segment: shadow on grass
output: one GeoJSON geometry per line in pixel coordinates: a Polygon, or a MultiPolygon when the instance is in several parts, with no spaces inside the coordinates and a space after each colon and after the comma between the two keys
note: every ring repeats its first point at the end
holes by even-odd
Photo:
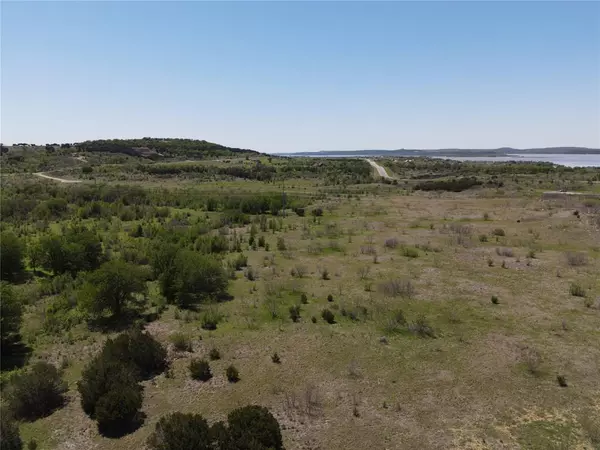
{"type": "Polygon", "coordinates": [[[25,344],[20,339],[12,343],[3,345],[1,349],[1,371],[10,371],[22,367],[27,363],[32,352],[32,348],[25,344]]]}
{"type": "Polygon", "coordinates": [[[120,422],[112,424],[107,427],[102,427],[98,426],[99,433],[103,436],[109,438],[113,439],[117,439],[134,432],[140,428],[143,424],[146,418],[146,414],[140,411],[132,421],[128,422],[120,422]]]}

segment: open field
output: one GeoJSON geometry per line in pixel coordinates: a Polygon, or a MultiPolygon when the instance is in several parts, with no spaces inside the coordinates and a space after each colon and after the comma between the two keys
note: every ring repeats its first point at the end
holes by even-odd
{"type": "MultiPolygon", "coordinates": [[[[92,172],[153,194],[136,201],[130,192],[118,200],[96,200],[100,212],[89,213],[75,195],[43,219],[38,204],[21,218],[2,221],[3,231],[17,234],[28,246],[53,233],[62,233],[76,223],[97,232],[109,257],[151,266],[150,243],[166,238],[201,253],[203,236],[221,236],[228,248],[215,255],[225,265],[243,253],[248,262],[229,272],[228,300],[181,308],[164,300],[159,278],[149,276],[141,313],[159,313],[151,319],[136,322],[168,348],[169,370],[143,382],[143,426],[117,439],[100,436],[94,421],[82,411],[77,385],[86,364],[118,330],[101,331],[91,326],[86,315],[54,330],[48,328],[49,307],[68,292],[77,294],[78,285],[50,294],[42,286],[54,274],[49,269],[36,270],[26,257],[28,281],[13,285],[26,304],[20,335],[32,351],[28,361],[45,360],[63,368],[68,387],[68,403],[45,418],[19,424],[23,441],[36,440],[40,449],[142,449],[160,417],[174,411],[201,413],[210,423],[223,420],[231,409],[249,404],[266,405],[280,423],[286,449],[600,449],[600,214],[597,202],[578,203],[577,199],[541,200],[541,192],[555,186],[556,174],[497,174],[493,184],[485,183],[459,192],[414,190],[415,183],[439,180],[434,174],[469,176],[479,171],[475,164],[403,169],[401,161],[377,161],[397,177],[385,183],[336,184],[331,170],[327,178],[219,179],[200,181],[178,174],[163,177],[132,175],[126,171],[96,169],[92,172]],[[271,195],[278,199],[285,188],[288,210],[246,214],[248,218],[219,223],[229,206],[208,207],[206,197],[271,195]],[[214,377],[206,382],[192,380],[187,369],[192,357],[204,358],[213,347],[220,351],[221,359],[210,362],[214,377]],[[190,339],[193,351],[176,351],[171,340],[174,333],[181,333],[190,339]],[[166,199],[159,205],[159,190],[187,193],[181,205],[166,199]],[[229,384],[223,371],[232,363],[240,372],[240,382],[229,384]],[[201,328],[207,314],[219,318],[215,331],[201,328]],[[290,307],[300,305],[298,322],[290,319],[290,307]],[[321,315],[326,308],[335,315],[329,325],[321,315]],[[157,216],[153,208],[168,208],[166,215],[157,216]],[[413,177],[422,169],[431,176],[413,177]],[[276,352],[281,363],[271,361],[276,352]]],[[[589,192],[598,191],[597,171],[589,170],[561,177],[561,184],[589,192]]],[[[78,186],[64,186],[50,180],[39,180],[56,199],[95,183],[82,177],[78,186]]],[[[287,160],[263,161],[280,172],[287,160]]],[[[10,189],[24,182],[8,178],[10,189]]],[[[208,163],[220,168],[230,164],[221,161],[208,163]]],[[[8,385],[9,373],[3,372],[3,385],[8,385]]]]}

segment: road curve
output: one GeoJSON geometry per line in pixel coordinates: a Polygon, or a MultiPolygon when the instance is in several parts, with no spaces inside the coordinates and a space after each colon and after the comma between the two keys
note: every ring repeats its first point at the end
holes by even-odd
{"type": "Polygon", "coordinates": [[[388,174],[385,168],[372,160],[368,159],[366,159],[367,162],[374,168],[375,168],[379,176],[380,176],[387,179],[391,179],[392,177],[388,175],[388,174]]]}
{"type": "Polygon", "coordinates": [[[80,180],[71,180],[50,176],[40,172],[36,173],[32,173],[35,175],[44,178],[53,180],[58,181],[62,183],[79,183],[82,181],[80,180]]]}

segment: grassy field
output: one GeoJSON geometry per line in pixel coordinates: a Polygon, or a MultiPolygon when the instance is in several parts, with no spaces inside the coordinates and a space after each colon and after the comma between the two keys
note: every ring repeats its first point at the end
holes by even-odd
{"type": "MultiPolygon", "coordinates": [[[[144,425],[118,440],[100,436],[94,423],[81,409],[76,384],[83,368],[110,334],[95,331],[82,322],[61,335],[44,332],[45,308],[53,297],[35,294],[40,278],[17,287],[22,295],[37,299],[27,306],[21,334],[34,350],[31,359],[43,359],[63,367],[69,388],[67,405],[48,417],[19,425],[23,440],[36,439],[39,449],[142,449],[160,416],[175,411],[200,413],[211,422],[223,420],[231,409],[248,404],[266,405],[280,422],[286,449],[600,449],[600,234],[596,204],[541,200],[539,185],[549,183],[548,178],[531,176],[503,187],[482,187],[461,192],[411,191],[403,187],[412,179],[391,163],[397,183],[336,186],[317,180],[295,179],[284,182],[287,192],[310,195],[311,208],[323,208],[322,217],[287,212],[277,217],[280,231],[259,231],[256,238],[263,236],[270,250],[249,245],[251,226],[235,225],[218,231],[229,239],[239,236],[249,265],[236,273],[228,288],[233,300],[183,311],[170,304],[158,319],[145,325],[146,330],[168,347],[171,370],[144,383],[144,425]],[[222,359],[210,362],[214,377],[206,383],[191,380],[187,369],[193,357],[205,357],[212,348],[218,348],[222,359]],[[192,352],[175,351],[169,336],[180,331],[192,340],[192,352]],[[223,317],[216,330],[208,332],[200,327],[205,312],[223,317]],[[239,383],[227,383],[224,371],[232,363],[241,371],[239,383]],[[300,304],[300,321],[292,322],[288,308],[300,304]],[[329,324],[321,316],[326,308],[334,314],[335,323],[329,324]],[[272,361],[274,352],[280,356],[280,364],[272,361]],[[581,292],[572,296],[574,284],[581,292]],[[559,375],[567,384],[559,386],[559,375]]],[[[194,186],[198,193],[278,192],[280,183],[251,180],[218,180],[194,186]]],[[[116,231],[111,226],[105,237],[127,242],[137,220],[116,231]]],[[[191,208],[171,208],[170,217],[185,214],[200,218],[211,213],[191,208]]],[[[182,187],[176,179],[142,181],[144,187],[182,187]]],[[[149,304],[162,302],[156,281],[149,282],[149,304]]],[[[50,230],[60,231],[60,221],[50,223],[50,230]]],[[[590,192],[598,189],[593,183],[582,185],[590,192]]]]}

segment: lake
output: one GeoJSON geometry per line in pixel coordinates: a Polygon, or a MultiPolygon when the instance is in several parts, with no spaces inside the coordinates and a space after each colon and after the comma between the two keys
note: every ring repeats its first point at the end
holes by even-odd
{"type": "Polygon", "coordinates": [[[499,162],[518,161],[545,162],[552,163],[569,167],[600,167],[600,154],[512,154],[508,156],[490,157],[453,157],[435,156],[435,158],[449,159],[453,160],[462,161],[499,162]]]}

